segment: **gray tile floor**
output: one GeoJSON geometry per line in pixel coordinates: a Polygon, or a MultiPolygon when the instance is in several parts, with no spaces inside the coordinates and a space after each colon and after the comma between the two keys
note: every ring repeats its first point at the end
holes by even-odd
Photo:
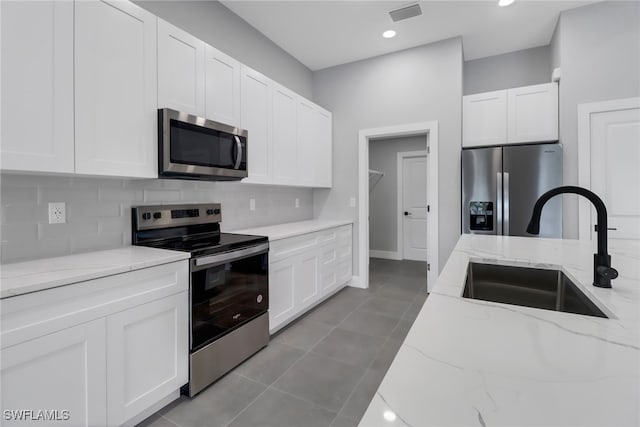
{"type": "Polygon", "coordinates": [[[379,385],[426,298],[426,263],[410,261],[398,261],[370,259],[370,288],[366,290],[347,287],[272,337],[269,345],[194,398],[182,397],[138,425],[148,427],[252,427],[344,427],[357,425],[379,385]]]}

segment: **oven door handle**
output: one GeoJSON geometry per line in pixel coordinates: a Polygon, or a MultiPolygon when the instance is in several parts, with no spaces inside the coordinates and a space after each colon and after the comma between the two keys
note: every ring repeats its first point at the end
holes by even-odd
{"type": "Polygon", "coordinates": [[[215,255],[201,257],[193,259],[194,270],[199,270],[205,268],[211,267],[239,259],[245,258],[249,256],[267,252],[269,247],[268,243],[265,243],[247,248],[215,255]]]}

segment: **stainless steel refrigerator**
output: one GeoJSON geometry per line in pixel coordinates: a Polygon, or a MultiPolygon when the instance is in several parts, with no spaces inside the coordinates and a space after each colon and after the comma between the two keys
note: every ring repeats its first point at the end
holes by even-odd
{"type": "MultiPolygon", "coordinates": [[[[463,233],[534,237],[525,232],[534,204],[540,195],[553,188],[563,185],[563,173],[562,146],[558,144],[541,144],[467,149],[462,149],[462,209],[463,233]]],[[[539,237],[562,237],[562,197],[554,197],[545,205],[542,213],[539,237]]]]}

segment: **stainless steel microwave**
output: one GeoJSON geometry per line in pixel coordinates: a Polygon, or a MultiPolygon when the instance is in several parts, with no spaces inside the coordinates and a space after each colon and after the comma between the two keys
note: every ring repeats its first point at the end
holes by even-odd
{"type": "Polygon", "coordinates": [[[247,141],[248,131],[189,114],[170,109],[158,109],[158,173],[161,178],[193,179],[198,180],[239,180],[247,176],[247,141]]]}

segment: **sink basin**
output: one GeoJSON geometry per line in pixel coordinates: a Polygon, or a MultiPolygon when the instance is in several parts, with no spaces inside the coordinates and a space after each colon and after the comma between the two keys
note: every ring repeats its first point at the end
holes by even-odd
{"type": "Polygon", "coordinates": [[[592,302],[579,289],[562,271],[470,262],[468,267],[467,276],[463,297],[468,298],[543,309],[605,318],[609,318],[592,302]]]}

